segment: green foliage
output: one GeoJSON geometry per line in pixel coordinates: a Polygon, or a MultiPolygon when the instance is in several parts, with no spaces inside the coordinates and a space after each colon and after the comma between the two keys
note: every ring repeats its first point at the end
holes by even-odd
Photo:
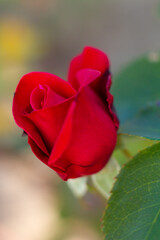
{"type": "Polygon", "coordinates": [[[137,136],[130,136],[123,134],[119,134],[118,137],[118,141],[117,145],[118,145],[115,150],[113,154],[113,157],[117,160],[120,165],[121,166],[130,160],[131,160],[132,156],[133,156],[139,152],[141,150],[145,149],[145,148],[150,146],[156,143],[158,143],[158,141],[152,140],[145,138],[137,136]],[[125,150],[127,150],[130,155],[130,157],[126,155],[125,150]]]}
{"type": "Polygon", "coordinates": [[[127,122],[121,127],[121,131],[125,133],[138,135],[146,137],[152,139],[160,139],[160,107],[158,106],[152,106],[154,107],[149,107],[141,111],[132,119],[128,122],[127,122]]]}
{"type": "Polygon", "coordinates": [[[99,172],[99,173],[92,175],[92,180],[94,184],[94,185],[102,195],[106,198],[108,198],[110,196],[110,192],[112,188],[113,184],[115,180],[115,178],[118,173],[120,169],[120,167],[117,161],[113,158],[111,158],[109,162],[104,169],[99,172]]]}
{"type": "Polygon", "coordinates": [[[144,150],[139,153],[121,170],[113,189],[111,197],[108,202],[108,206],[105,213],[103,220],[103,230],[105,234],[105,239],[108,240],[156,240],[160,239],[160,142],[144,150]]]}
{"type": "Polygon", "coordinates": [[[119,132],[134,135],[146,137],[152,139],[160,139],[160,76],[160,62],[158,53],[153,53],[148,56],[143,57],[130,64],[115,77],[112,92],[114,96],[115,102],[115,106],[120,120],[121,126],[119,132]]]}

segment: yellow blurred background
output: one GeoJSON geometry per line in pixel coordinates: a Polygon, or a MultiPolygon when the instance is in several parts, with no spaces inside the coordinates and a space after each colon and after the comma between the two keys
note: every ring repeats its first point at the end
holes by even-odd
{"type": "Polygon", "coordinates": [[[39,0],[35,1],[27,0],[0,0],[0,240],[99,240],[103,238],[100,229],[100,220],[106,201],[96,194],[88,193],[81,199],[77,199],[69,189],[66,183],[59,179],[55,173],[35,158],[27,144],[27,139],[21,136],[23,132],[15,125],[12,115],[12,101],[14,92],[17,84],[22,75],[32,71],[39,71],[50,72],[58,75],[63,78],[66,78],[68,65],[73,56],[81,52],[85,45],[90,45],[99,48],[107,53],[111,61],[113,75],[123,65],[137,56],[146,52],[151,51],[158,50],[160,46],[160,20],[158,14],[158,1],[154,0],[98,0],[39,0]]]}

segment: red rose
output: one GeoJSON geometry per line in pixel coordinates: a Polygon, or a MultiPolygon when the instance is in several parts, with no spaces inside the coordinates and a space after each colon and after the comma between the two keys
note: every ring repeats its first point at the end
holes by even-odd
{"type": "Polygon", "coordinates": [[[113,98],[109,91],[111,83],[111,76],[109,70],[109,61],[106,55],[97,49],[90,47],[86,47],[81,54],[73,59],[70,65],[68,78],[67,82],[56,76],[49,73],[39,72],[32,72],[22,77],[17,87],[13,101],[13,115],[17,125],[23,129],[28,134],[28,141],[34,154],[42,161],[58,173],[63,180],[65,180],[95,173],[102,169],[108,161],[116,145],[117,134],[116,132],[119,124],[115,113],[113,109],[113,98]]]}

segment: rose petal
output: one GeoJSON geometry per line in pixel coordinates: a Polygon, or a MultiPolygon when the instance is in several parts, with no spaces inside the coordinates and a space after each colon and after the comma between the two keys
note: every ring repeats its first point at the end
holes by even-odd
{"type": "Polygon", "coordinates": [[[85,87],[80,93],[77,100],[76,108],[74,114],[73,126],[72,131],[72,135],[70,143],[65,153],[65,157],[68,159],[71,159],[70,162],[83,166],[90,165],[99,160],[97,159],[99,158],[106,161],[110,156],[114,148],[116,141],[116,130],[114,124],[111,119],[108,113],[105,105],[97,95],[88,87],[85,87]]]}
{"type": "Polygon", "coordinates": [[[83,69],[77,72],[77,80],[81,85],[79,89],[79,91],[85,86],[89,85],[98,95],[102,100],[105,104],[106,101],[106,106],[110,115],[114,122],[116,129],[118,129],[119,125],[119,121],[115,112],[115,110],[113,106],[113,97],[111,93],[109,91],[112,83],[111,74],[105,73],[103,76],[99,77],[100,76],[100,72],[96,70],[88,69],[83,69]]]}
{"type": "Polygon", "coordinates": [[[48,160],[48,155],[45,154],[38,146],[33,139],[29,136],[28,137],[28,143],[30,146],[35,155],[44,163],[47,164],[48,160]]]}
{"type": "Polygon", "coordinates": [[[89,47],[85,47],[82,53],[83,54],[81,54],[74,58],[73,59],[70,64],[68,76],[68,80],[77,91],[79,87],[79,83],[77,82],[76,73],[80,70],[85,68],[92,69],[100,71],[102,75],[109,69],[109,61],[107,56],[101,51],[95,48],[91,47],[87,46],[89,47]]]}
{"type": "Polygon", "coordinates": [[[56,162],[56,167],[60,166],[64,168],[67,174],[65,177],[66,179],[74,177],[77,177],[81,175],[90,174],[94,173],[98,171],[106,164],[110,157],[115,146],[116,142],[116,129],[113,122],[111,118],[107,112],[108,111],[105,105],[99,97],[95,94],[93,90],[86,86],[80,93],[77,100],[75,110],[74,109],[73,122],[71,135],[71,139],[63,155],[56,162]],[[82,168],[82,172],[75,171],[71,173],[69,169],[70,165],[77,165],[76,169],[82,168]],[[83,170],[83,168],[89,166],[91,171],[83,170]]]}
{"type": "MultiPolygon", "coordinates": [[[[50,87],[54,92],[59,94],[60,95],[65,98],[68,98],[72,96],[76,93],[69,83],[54,75],[49,73],[39,72],[34,72],[27,74],[22,77],[16,89],[15,95],[14,97],[14,101],[18,102],[16,110],[16,115],[21,115],[28,106],[29,106],[30,102],[30,97],[31,93],[33,90],[34,89],[40,85],[46,85],[50,87]]],[[[14,105],[13,108],[13,112],[15,119],[16,117],[14,113],[14,105]]]]}
{"type": "Polygon", "coordinates": [[[108,104],[108,108],[111,116],[115,125],[116,129],[120,128],[119,127],[119,121],[114,108],[113,101],[114,99],[112,95],[109,91],[112,83],[112,79],[110,74],[108,77],[108,80],[106,84],[106,99],[108,104]]]}
{"type": "Polygon", "coordinates": [[[59,176],[65,181],[66,181],[71,178],[75,178],[89,175],[99,172],[106,164],[108,161],[104,162],[106,161],[97,161],[97,163],[95,163],[92,165],[85,166],[81,166],[74,164],[68,165],[68,168],[67,166],[66,171],[64,175],[62,171],[58,172],[59,176]]]}
{"type": "Polygon", "coordinates": [[[46,86],[47,90],[47,93],[46,98],[44,102],[44,106],[43,106],[44,108],[48,107],[52,107],[53,106],[61,103],[67,99],[67,98],[64,97],[58,94],[54,91],[48,86],[46,86]]]}
{"type": "Polygon", "coordinates": [[[44,100],[46,96],[46,89],[42,88],[41,89],[38,85],[38,87],[34,88],[32,92],[31,91],[30,99],[30,103],[33,110],[37,110],[43,108],[44,102],[44,100]]]}
{"type": "Polygon", "coordinates": [[[77,82],[78,82],[80,86],[79,91],[84,87],[90,84],[98,78],[101,74],[101,72],[96,70],[88,69],[83,69],[79,71],[78,71],[76,75],[77,77],[77,82]]]}
{"type": "Polygon", "coordinates": [[[63,102],[62,103],[49,108],[45,108],[35,111],[31,112],[30,114],[26,114],[25,117],[32,122],[33,125],[35,125],[40,133],[43,140],[44,141],[49,153],[50,153],[55,143],[56,139],[60,132],[64,121],[70,106],[74,98],[72,97],[63,102]]]}
{"type": "Polygon", "coordinates": [[[16,89],[16,90],[13,101],[13,105],[12,109],[14,118],[17,125],[23,129],[32,139],[37,145],[45,154],[49,155],[46,144],[43,139],[39,130],[36,125],[36,122],[34,125],[33,123],[30,119],[25,116],[26,112],[26,109],[29,113],[32,109],[30,105],[30,97],[32,90],[38,86],[39,84],[43,85],[44,84],[48,85],[54,91],[59,93],[65,98],[69,98],[73,96],[76,92],[75,91],[71,86],[70,84],[58,77],[49,73],[35,72],[24,75],[23,77],[22,77],[16,89]]]}
{"type": "Polygon", "coordinates": [[[40,133],[37,128],[31,121],[32,120],[27,119],[26,117],[21,115],[20,112],[21,108],[20,110],[19,101],[20,101],[15,94],[15,96],[13,100],[13,106],[12,108],[13,114],[15,121],[19,127],[23,129],[27,134],[37,145],[45,154],[49,156],[49,153],[43,140],[40,133]]]}
{"type": "Polygon", "coordinates": [[[49,166],[56,166],[55,163],[61,156],[67,147],[68,143],[69,143],[72,129],[73,120],[73,116],[76,105],[76,103],[77,102],[73,101],[70,107],[64,122],[58,137],[57,138],[51,154],[48,162],[49,166]]]}
{"type": "Polygon", "coordinates": [[[33,89],[33,91],[31,92],[30,99],[30,103],[33,109],[33,110],[37,110],[42,108],[51,107],[64,101],[67,98],[65,98],[62,96],[61,96],[51,89],[49,86],[45,85],[42,85],[38,84],[40,85],[33,89]]]}

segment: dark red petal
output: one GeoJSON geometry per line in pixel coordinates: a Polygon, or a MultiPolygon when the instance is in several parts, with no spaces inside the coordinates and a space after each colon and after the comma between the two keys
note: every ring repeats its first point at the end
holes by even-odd
{"type": "Polygon", "coordinates": [[[35,88],[34,88],[32,92],[31,91],[30,99],[30,103],[33,110],[37,110],[43,108],[45,96],[46,94],[46,89],[40,88],[39,86],[35,88]]]}
{"type": "Polygon", "coordinates": [[[68,156],[68,159],[71,159],[71,163],[76,163],[74,164],[84,166],[88,165],[93,164],[93,162],[101,161],[105,160],[109,158],[115,146],[116,140],[116,132],[115,127],[105,105],[97,95],[88,87],[85,87],[80,93],[77,100],[76,108],[74,114],[74,118],[72,131],[72,135],[70,143],[64,156],[68,156]]]}
{"type": "Polygon", "coordinates": [[[30,136],[28,136],[28,143],[30,146],[33,152],[36,156],[38,158],[44,163],[47,164],[49,156],[48,158],[48,155],[47,155],[41,150],[30,136]]]}
{"type": "Polygon", "coordinates": [[[46,86],[47,90],[47,92],[43,107],[44,108],[51,107],[55,105],[59,104],[66,100],[66,98],[62,96],[59,94],[58,94],[54,91],[48,86],[46,86]]]}
{"type": "Polygon", "coordinates": [[[45,154],[49,155],[46,144],[44,141],[43,137],[41,135],[40,129],[37,128],[36,123],[34,124],[30,119],[25,116],[26,110],[27,109],[28,109],[29,113],[32,109],[30,105],[30,97],[32,90],[38,86],[39,84],[43,85],[44,84],[48,85],[54,91],[58,93],[65,98],[69,98],[73,96],[75,94],[75,90],[71,87],[71,85],[60,78],[56,76],[49,73],[35,72],[24,75],[23,77],[22,77],[16,89],[16,90],[13,101],[13,107],[12,107],[14,119],[18,126],[24,130],[34,141],[37,145],[45,154]]]}
{"type": "Polygon", "coordinates": [[[90,84],[98,78],[99,78],[99,77],[101,74],[102,73],[96,70],[90,69],[83,69],[79,71],[78,71],[76,75],[77,77],[77,81],[79,84],[79,91],[84,87],[90,84]]]}
{"type": "MultiPolygon", "coordinates": [[[[94,173],[98,171],[106,164],[110,157],[112,153],[116,143],[117,136],[115,127],[113,121],[108,113],[105,105],[99,97],[95,94],[93,90],[86,86],[80,93],[77,100],[75,109],[74,111],[71,138],[66,150],[64,153],[56,163],[56,167],[60,166],[64,168],[67,174],[66,178],[72,177],[68,171],[70,165],[74,165],[82,167],[92,166],[91,171],[87,173],[87,171],[81,175],[86,175],[94,173]],[[97,167],[97,162],[99,164],[97,167]]],[[[74,177],[79,176],[78,171],[74,173],[74,177]]]]}
{"type": "Polygon", "coordinates": [[[28,100],[33,89],[40,85],[47,85],[54,91],[60,95],[66,98],[70,97],[75,94],[75,90],[72,88],[70,84],[59,77],[50,73],[42,72],[32,72],[23,76],[20,81],[17,87],[16,92],[18,91],[22,96],[24,100],[28,100]],[[24,93],[25,90],[25,95],[24,93]]]}
{"type": "Polygon", "coordinates": [[[73,100],[73,98],[70,98],[60,104],[54,106],[49,108],[45,108],[35,111],[31,112],[30,114],[26,114],[25,117],[32,122],[32,124],[36,126],[36,127],[40,133],[43,140],[49,152],[50,153],[54,145],[58,135],[61,130],[64,121],[70,106],[73,100]]]}
{"type": "Polygon", "coordinates": [[[72,132],[73,116],[76,105],[76,103],[77,102],[73,101],[67,114],[65,120],[57,138],[50,156],[48,164],[49,166],[53,166],[55,163],[61,156],[67,147],[70,140],[71,132],[72,132]]]}
{"type": "Polygon", "coordinates": [[[29,105],[30,103],[30,99],[31,93],[34,89],[40,85],[46,85],[50,87],[53,91],[62,96],[65,98],[69,98],[75,94],[75,90],[73,89],[69,83],[54,75],[49,73],[39,72],[35,72],[24,75],[23,77],[22,77],[16,89],[13,106],[13,114],[15,119],[15,121],[18,114],[20,116],[29,105]],[[16,101],[16,108],[15,110],[14,104],[16,101]],[[15,113],[16,110],[16,115],[15,113]]]}
{"type": "MultiPolygon", "coordinates": [[[[31,147],[31,148],[33,152],[36,156],[38,158],[45,164],[48,166],[48,156],[44,154],[41,150],[36,144],[29,136],[28,138],[28,142],[31,147]]],[[[53,167],[50,167],[60,175],[63,180],[67,178],[67,174],[65,173],[63,168],[59,167],[60,168],[56,168],[54,165],[53,167]]]]}
{"type": "Polygon", "coordinates": [[[13,114],[15,121],[19,127],[23,129],[27,134],[28,136],[32,138],[32,139],[37,145],[45,154],[49,156],[49,153],[43,140],[39,131],[36,126],[32,123],[33,122],[25,117],[26,116],[21,115],[21,107],[19,103],[20,99],[16,96],[19,96],[16,94],[13,100],[13,106],[12,108],[13,114]]]}
{"type": "Polygon", "coordinates": [[[108,111],[115,124],[117,130],[119,126],[119,122],[113,105],[113,97],[109,91],[111,83],[111,79],[109,71],[109,61],[107,55],[99,50],[91,47],[86,47],[80,55],[74,58],[71,62],[69,70],[68,77],[69,81],[76,90],[78,90],[82,87],[83,87],[85,82],[87,86],[87,82],[88,80],[88,84],[104,102],[108,108],[108,111]],[[89,69],[92,70],[96,70],[100,72],[101,73],[99,77],[98,76],[94,78],[88,79],[89,69]]]}
{"type": "Polygon", "coordinates": [[[72,85],[75,89],[78,89],[78,85],[79,85],[77,81],[76,74],[79,70],[86,68],[88,68],[100,71],[102,75],[103,74],[104,74],[107,69],[109,69],[109,62],[108,58],[105,53],[95,48],[91,47],[85,47],[81,55],[79,55],[72,60],[70,64],[68,76],[68,80],[72,85]]]}
{"type": "Polygon", "coordinates": [[[79,177],[90,175],[98,172],[106,165],[109,160],[110,159],[106,159],[106,161],[100,161],[100,160],[98,161],[92,165],[86,166],[81,166],[73,164],[69,165],[66,169],[66,173],[65,174],[61,174],[61,175],[58,173],[61,178],[66,181],[66,180],[79,177]]]}
{"type": "Polygon", "coordinates": [[[115,125],[116,129],[118,129],[119,125],[119,121],[114,108],[113,103],[113,99],[114,99],[112,95],[109,91],[112,83],[111,74],[107,72],[102,76],[100,76],[100,72],[96,70],[88,69],[83,69],[78,72],[77,73],[77,82],[81,83],[78,91],[80,91],[83,87],[88,85],[89,86],[93,89],[106,105],[106,106],[108,109],[108,111],[115,125]]]}
{"type": "Polygon", "coordinates": [[[109,91],[112,83],[112,79],[110,74],[108,77],[108,79],[106,83],[106,99],[108,104],[108,108],[111,116],[114,122],[116,129],[120,128],[119,127],[119,121],[117,116],[113,105],[113,101],[114,99],[112,95],[109,91]]]}
{"type": "Polygon", "coordinates": [[[38,110],[42,108],[51,107],[64,101],[65,99],[64,97],[58,94],[49,87],[50,86],[45,85],[41,85],[39,84],[36,88],[35,87],[31,93],[30,98],[30,103],[33,109],[34,110],[38,110]]]}

